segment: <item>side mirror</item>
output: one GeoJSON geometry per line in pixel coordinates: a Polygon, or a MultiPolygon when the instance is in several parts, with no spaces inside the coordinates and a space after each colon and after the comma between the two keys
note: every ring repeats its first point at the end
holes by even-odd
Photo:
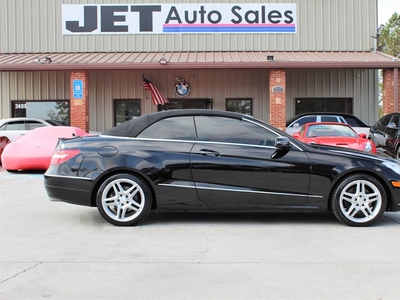
{"type": "Polygon", "coordinates": [[[359,136],[362,138],[367,138],[367,135],[364,133],[359,133],[359,136]]]}
{"type": "Polygon", "coordinates": [[[300,136],[299,132],[296,132],[292,134],[293,137],[299,139],[300,137],[300,136]]]}
{"type": "Polygon", "coordinates": [[[293,126],[294,128],[298,128],[299,127],[299,123],[294,123],[293,126]]]}
{"type": "Polygon", "coordinates": [[[280,136],[275,139],[275,147],[279,149],[289,149],[291,146],[290,139],[288,137],[280,136]]]}

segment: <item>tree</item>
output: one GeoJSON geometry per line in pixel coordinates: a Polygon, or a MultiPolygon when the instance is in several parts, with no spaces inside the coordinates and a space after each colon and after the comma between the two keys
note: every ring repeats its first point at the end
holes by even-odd
{"type": "Polygon", "coordinates": [[[53,109],[47,110],[46,114],[49,119],[54,120],[60,122],[64,125],[69,125],[69,106],[67,101],[57,101],[55,102],[54,111],[53,109]]]}
{"type": "Polygon", "coordinates": [[[395,11],[382,30],[379,36],[379,50],[392,56],[397,57],[400,53],[400,15],[395,11]]]}

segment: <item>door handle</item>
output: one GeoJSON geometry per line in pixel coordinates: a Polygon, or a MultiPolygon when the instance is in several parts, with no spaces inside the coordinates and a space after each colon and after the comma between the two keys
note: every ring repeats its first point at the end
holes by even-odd
{"type": "Polygon", "coordinates": [[[216,151],[207,149],[201,149],[200,152],[201,155],[216,156],[220,156],[220,153],[216,151]]]}

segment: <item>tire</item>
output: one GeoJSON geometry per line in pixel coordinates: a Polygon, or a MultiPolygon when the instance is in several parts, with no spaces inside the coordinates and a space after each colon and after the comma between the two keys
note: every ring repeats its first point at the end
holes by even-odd
{"type": "Polygon", "coordinates": [[[386,208],[387,202],[387,198],[386,193],[382,185],[378,180],[371,176],[366,174],[353,174],[341,180],[335,187],[332,194],[331,203],[333,212],[338,220],[347,225],[359,227],[372,225],[381,218],[386,208]]]}
{"type": "Polygon", "coordinates": [[[396,151],[395,154],[395,158],[399,160],[400,158],[400,146],[399,146],[396,151]]]}
{"type": "Polygon", "coordinates": [[[121,226],[132,226],[137,224],[146,217],[150,210],[152,205],[152,194],[147,184],[142,179],[130,174],[118,174],[110,177],[104,181],[97,192],[96,199],[97,207],[99,212],[105,220],[114,225],[121,226]]]}

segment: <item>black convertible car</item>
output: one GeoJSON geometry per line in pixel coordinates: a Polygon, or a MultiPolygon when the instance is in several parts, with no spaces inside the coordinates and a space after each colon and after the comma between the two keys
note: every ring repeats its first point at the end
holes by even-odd
{"type": "Polygon", "coordinates": [[[126,122],[100,135],[60,140],[52,157],[51,165],[45,174],[45,187],[50,199],[88,206],[97,207],[104,219],[113,224],[124,226],[134,225],[144,219],[150,210],[187,211],[260,211],[264,210],[331,211],[341,222],[353,226],[368,226],[379,220],[385,211],[400,211],[400,164],[394,160],[364,153],[360,151],[320,145],[306,145],[277,129],[248,115],[216,110],[169,110],[145,115],[126,122]]]}

